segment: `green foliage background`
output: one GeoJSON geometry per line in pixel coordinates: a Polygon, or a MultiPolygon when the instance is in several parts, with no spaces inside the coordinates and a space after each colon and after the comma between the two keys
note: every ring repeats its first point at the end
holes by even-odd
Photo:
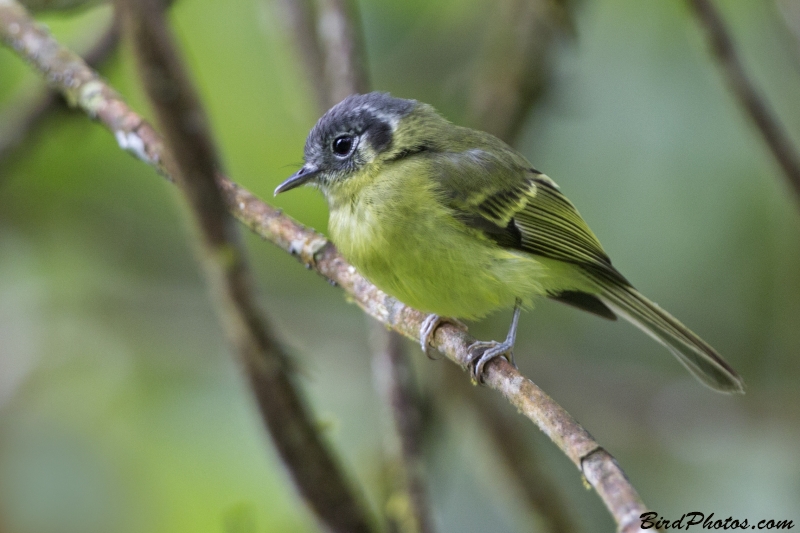
{"type": "MultiPolygon", "coordinates": [[[[577,7],[576,40],[555,50],[553,86],[528,120],[519,148],[575,202],[623,274],[716,347],[744,377],[749,389],[744,397],[724,397],[702,388],[656,344],[627,324],[606,322],[545,301],[524,317],[516,356],[522,370],[562,404],[616,457],[650,507],[670,519],[694,511],[751,520],[800,518],[800,220],[797,201],[768,152],[727,91],[683,2],[672,0],[587,0],[577,7]]],[[[255,533],[317,530],[277,459],[223,341],[191,252],[184,209],[173,187],[117,147],[111,135],[79,113],[62,110],[47,119],[24,149],[0,163],[0,530],[8,533],[193,532],[255,533]]],[[[318,193],[303,189],[273,200],[270,191],[300,163],[305,135],[317,118],[311,91],[271,1],[180,0],[173,9],[173,22],[210,114],[230,177],[305,223],[324,231],[328,213],[318,193]]],[[[381,445],[387,425],[371,376],[367,319],[334,288],[267,243],[246,235],[264,307],[301,365],[300,379],[327,434],[377,510],[382,483],[381,445]]],[[[434,104],[455,122],[465,122],[464,95],[493,0],[390,1],[361,1],[373,87],[434,104]]],[[[444,361],[429,361],[411,346],[421,386],[442,409],[432,426],[428,458],[433,507],[441,532],[537,530],[470,413],[435,395],[444,361]]],[[[800,142],[800,49],[772,1],[729,0],[718,3],[737,38],[747,66],[796,140],[800,142]]],[[[583,532],[612,531],[613,524],[595,494],[585,490],[574,467],[536,429],[521,425],[583,532]]],[[[70,17],[43,17],[64,43],[84,41],[108,19],[107,7],[70,17]]],[[[135,108],[148,114],[125,48],[102,71],[135,108]]],[[[0,52],[0,106],[36,75],[4,48],[0,52]]],[[[486,338],[503,336],[508,318],[504,313],[472,326],[473,334],[486,338]]]]}

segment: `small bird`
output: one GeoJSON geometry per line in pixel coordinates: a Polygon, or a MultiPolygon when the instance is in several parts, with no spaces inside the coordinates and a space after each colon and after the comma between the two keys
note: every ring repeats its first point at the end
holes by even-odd
{"type": "Polygon", "coordinates": [[[621,315],[670,350],[702,383],[720,392],[743,392],[743,380],[717,352],[680,322],[635,290],[631,284],[616,270],[592,231],[552,179],[535,169],[522,155],[491,134],[451,124],[430,105],[375,92],[349,96],[324,114],[309,133],[304,150],[304,166],[276,188],[275,195],[307,183],[320,189],[328,202],[330,236],[344,257],[377,287],[406,304],[431,314],[424,322],[419,336],[424,351],[441,320],[476,319],[498,309],[514,307],[512,322],[505,342],[477,342],[469,347],[471,373],[480,381],[486,364],[500,355],[512,362],[520,309],[530,307],[535,297],[544,296],[612,320],[621,315]]]}

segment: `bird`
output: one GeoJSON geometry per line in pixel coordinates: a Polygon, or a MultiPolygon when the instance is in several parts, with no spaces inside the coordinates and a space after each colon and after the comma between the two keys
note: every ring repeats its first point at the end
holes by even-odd
{"type": "Polygon", "coordinates": [[[330,238],[341,253],[368,281],[403,303],[430,314],[420,328],[420,344],[425,351],[433,334],[443,321],[477,320],[499,309],[513,308],[513,319],[505,341],[477,341],[468,348],[469,366],[473,378],[481,382],[486,364],[500,356],[514,364],[513,353],[521,309],[530,308],[538,297],[550,298],[607,319],[625,318],[668,349],[697,379],[714,390],[727,393],[743,393],[743,379],[709,344],[656,304],[644,297],[614,266],[598,240],[574,206],[552,179],[535,168],[524,156],[491,134],[451,123],[431,106],[416,100],[396,98],[385,92],[350,95],[327,111],[311,129],[304,146],[303,166],[275,189],[276,195],[306,184],[318,188],[328,201],[330,238]]]}

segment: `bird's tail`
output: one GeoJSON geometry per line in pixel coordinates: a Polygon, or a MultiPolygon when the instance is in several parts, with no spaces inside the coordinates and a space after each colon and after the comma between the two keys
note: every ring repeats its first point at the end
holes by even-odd
{"type": "Polygon", "coordinates": [[[706,385],[718,391],[726,393],[744,393],[744,382],[736,371],[710,346],[676,319],[657,305],[647,299],[632,287],[615,284],[601,284],[601,292],[597,296],[606,306],[635,325],[670,350],[687,369],[706,385]]]}

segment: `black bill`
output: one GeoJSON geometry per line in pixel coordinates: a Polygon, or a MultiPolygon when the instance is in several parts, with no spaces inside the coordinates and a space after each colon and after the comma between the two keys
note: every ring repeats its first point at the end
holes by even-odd
{"type": "Polygon", "coordinates": [[[276,196],[281,193],[295,188],[306,183],[315,177],[319,172],[319,170],[308,165],[304,165],[303,167],[283,182],[275,189],[274,194],[276,196]]]}

